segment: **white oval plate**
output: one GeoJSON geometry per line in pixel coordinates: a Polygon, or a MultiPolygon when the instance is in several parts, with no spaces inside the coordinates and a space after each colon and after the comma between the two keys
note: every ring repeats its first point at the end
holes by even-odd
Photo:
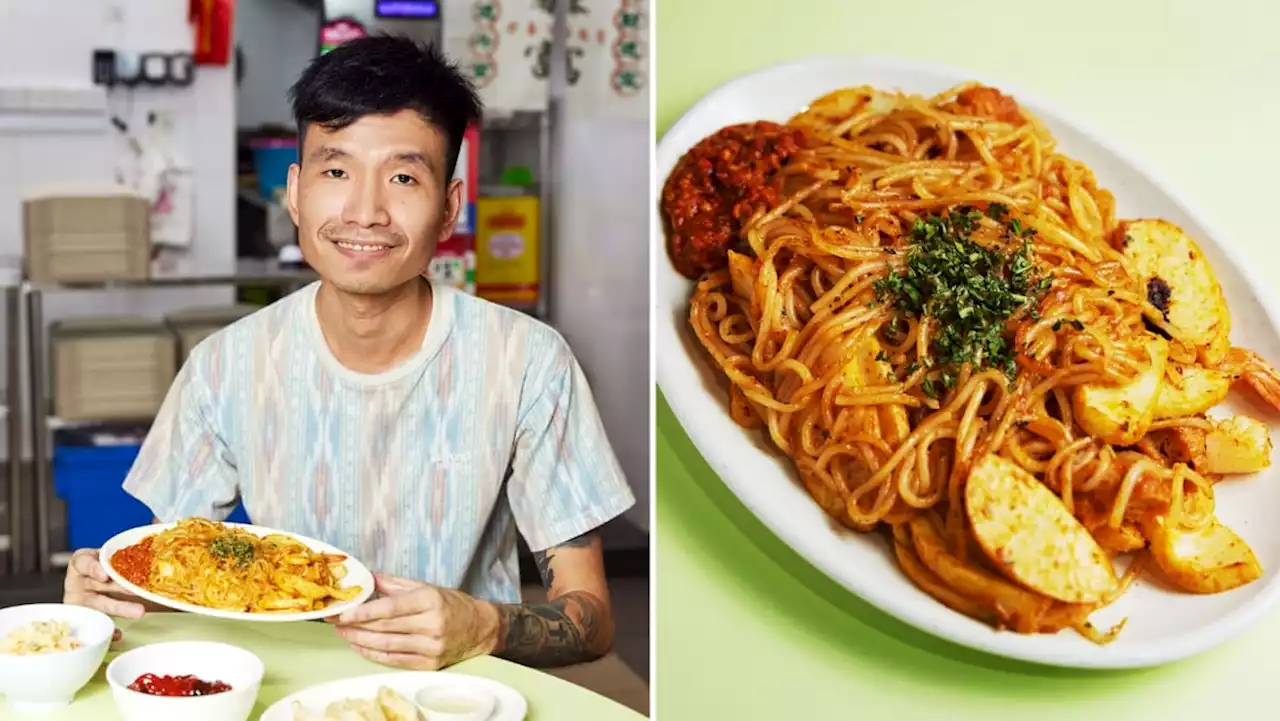
{"type": "MultiPolygon", "coordinates": [[[[1115,642],[1102,648],[1069,631],[1053,635],[1022,635],[998,631],[949,609],[917,589],[898,569],[883,538],[859,535],[835,526],[803,490],[788,460],[772,450],[761,432],[747,432],[731,421],[718,370],[688,328],[687,312],[692,283],[678,274],[669,263],[659,208],[653,205],[651,223],[655,260],[654,324],[658,382],[667,401],[695,445],[722,480],[771,531],[825,574],[878,608],[918,628],[966,646],[1017,659],[1070,667],[1125,668],[1157,665],[1200,653],[1238,634],[1273,608],[1280,594],[1280,467],[1216,485],[1218,516],[1252,546],[1265,570],[1261,580],[1225,594],[1202,596],[1172,591],[1143,580],[1117,603],[1092,617],[1103,628],[1127,615],[1128,624],[1115,642]]],[[[662,138],[656,151],[655,198],[678,159],[700,139],[729,124],[758,120],[783,122],[821,95],[839,88],[864,84],[930,96],[966,80],[977,80],[1002,89],[1039,116],[1058,139],[1061,151],[1090,165],[1101,185],[1116,194],[1118,218],[1157,216],[1179,225],[1199,243],[1223,285],[1233,320],[1232,338],[1274,362],[1280,362],[1280,338],[1272,303],[1227,238],[1155,174],[1090,128],[1009,85],[960,71],[894,59],[867,57],[821,57],[759,70],[726,83],[700,100],[662,138]]],[[[1276,434],[1276,415],[1233,392],[1230,404],[1268,422],[1276,434]]]]}
{"type": "Polygon", "coordinates": [[[446,672],[420,672],[404,671],[342,679],[306,688],[276,702],[264,712],[258,721],[294,721],[292,705],[296,699],[309,711],[318,716],[327,704],[349,698],[374,699],[380,687],[386,686],[412,701],[414,695],[424,687],[446,685],[464,685],[485,691],[495,696],[496,702],[493,712],[486,721],[523,721],[528,711],[527,702],[522,695],[507,685],[482,677],[446,672]]]}
{"type": "Polygon", "coordinates": [[[327,543],[286,531],[248,524],[224,523],[226,527],[237,528],[261,537],[272,534],[280,534],[292,537],[316,552],[345,555],[347,573],[340,583],[340,587],[361,586],[362,592],[351,600],[335,603],[318,610],[298,613],[256,613],[236,612],[209,608],[175,600],[139,587],[122,577],[110,563],[111,556],[120,549],[130,546],[153,534],[175,527],[176,522],[137,527],[118,534],[106,542],[99,551],[99,559],[109,576],[128,591],[142,598],[175,610],[212,617],[257,622],[290,622],[316,620],[338,615],[362,604],[370,598],[374,590],[374,579],[368,568],[350,554],[327,543]]]}

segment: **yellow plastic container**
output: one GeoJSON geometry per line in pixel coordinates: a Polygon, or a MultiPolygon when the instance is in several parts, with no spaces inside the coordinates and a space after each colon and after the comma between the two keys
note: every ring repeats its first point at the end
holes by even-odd
{"type": "Polygon", "coordinates": [[[477,294],[486,299],[509,304],[535,304],[540,294],[540,246],[539,226],[540,202],[538,196],[480,197],[477,202],[476,269],[477,294]]]}

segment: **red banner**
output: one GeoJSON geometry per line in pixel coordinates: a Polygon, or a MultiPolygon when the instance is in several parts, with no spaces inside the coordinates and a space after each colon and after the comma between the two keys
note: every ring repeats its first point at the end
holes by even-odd
{"type": "Polygon", "coordinates": [[[197,65],[209,65],[224,66],[229,64],[232,54],[232,40],[234,16],[234,0],[189,0],[189,20],[194,30],[194,58],[197,65]]]}

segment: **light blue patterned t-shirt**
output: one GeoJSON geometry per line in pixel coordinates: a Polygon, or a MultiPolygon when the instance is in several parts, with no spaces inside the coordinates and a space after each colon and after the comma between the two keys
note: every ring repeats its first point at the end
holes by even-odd
{"type": "Polygon", "coordinates": [[[241,500],[254,523],[320,539],[351,553],[376,572],[418,579],[497,602],[518,602],[520,581],[516,553],[517,529],[534,551],[554,546],[600,526],[634,505],[634,498],[607,439],[585,377],[565,341],[555,330],[520,313],[434,283],[432,314],[420,353],[388,372],[367,376],[340,365],[324,340],[315,309],[317,282],[243,319],[199,343],[181,369],[123,487],[165,522],[197,515],[223,521],[241,500]]]}

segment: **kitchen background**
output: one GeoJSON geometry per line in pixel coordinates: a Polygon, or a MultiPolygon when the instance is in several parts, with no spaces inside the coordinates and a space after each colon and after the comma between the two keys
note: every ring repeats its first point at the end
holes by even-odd
{"type": "Polygon", "coordinates": [[[296,150],[286,90],[311,57],[364,33],[393,32],[441,44],[474,78],[488,109],[485,123],[473,131],[458,170],[474,197],[464,230],[440,251],[431,273],[474,293],[539,316],[565,335],[585,369],[612,441],[638,499],[633,512],[606,528],[606,560],[619,613],[617,653],[594,666],[564,671],[572,679],[647,712],[648,647],[649,441],[647,185],[649,125],[648,15],[645,0],[380,0],[0,0],[0,215],[0,287],[4,292],[0,373],[5,389],[0,450],[6,459],[0,482],[0,605],[56,598],[69,549],[96,545],[123,528],[148,522],[150,513],[117,490],[141,436],[187,349],[216,328],[312,279],[293,248],[293,226],[275,197],[296,150]]]}

